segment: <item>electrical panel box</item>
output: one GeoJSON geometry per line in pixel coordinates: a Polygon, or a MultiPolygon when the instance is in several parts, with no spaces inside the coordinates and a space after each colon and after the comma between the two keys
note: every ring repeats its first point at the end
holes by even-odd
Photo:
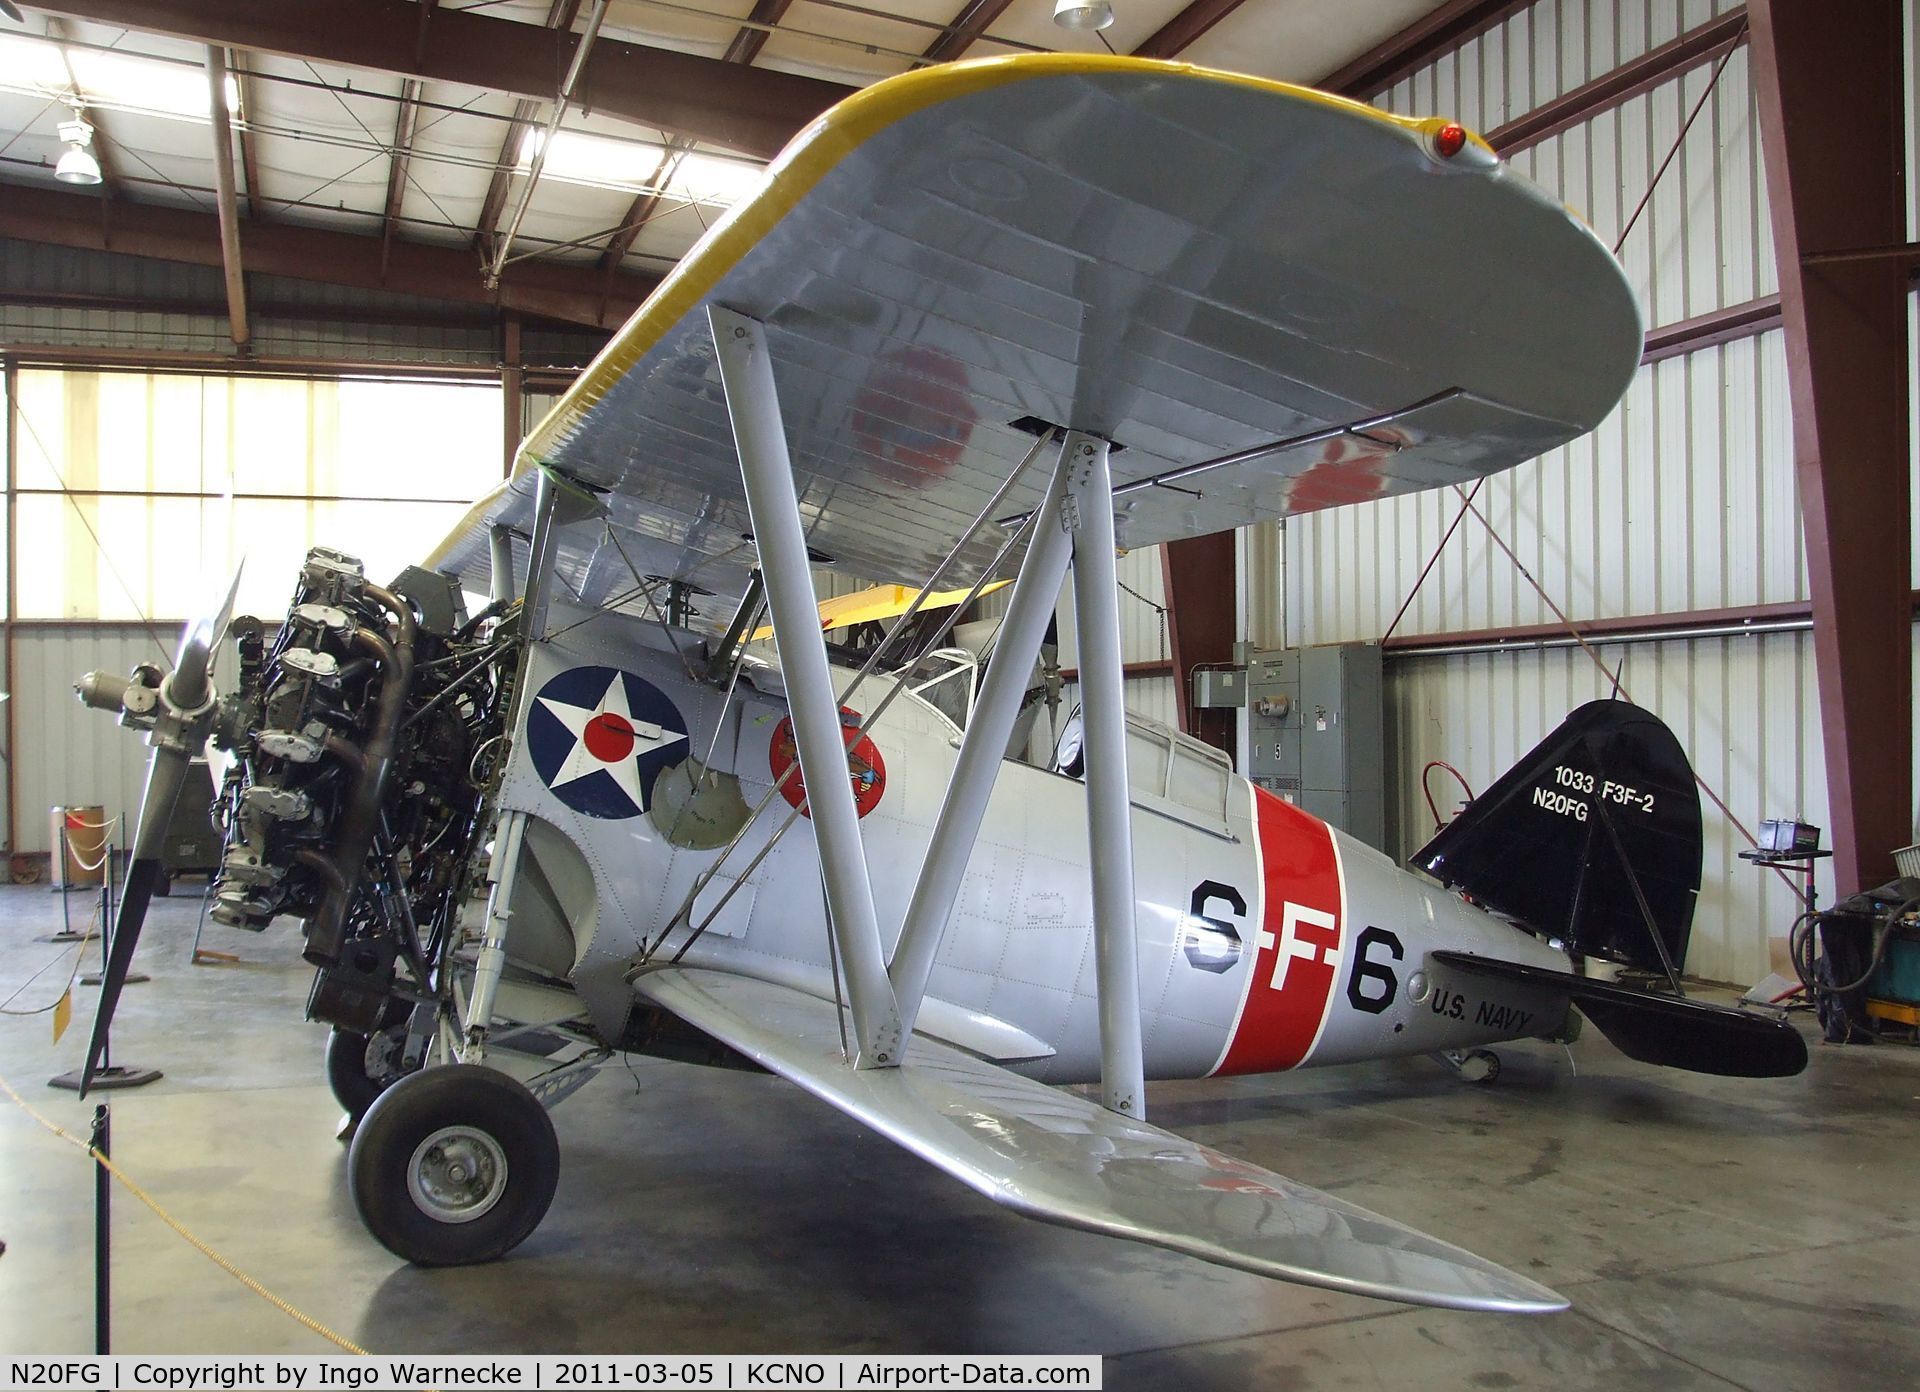
{"type": "Polygon", "coordinates": [[[1200,709],[1239,708],[1246,704],[1246,672],[1233,668],[1213,668],[1192,671],[1193,707],[1200,709]]]}
{"type": "Polygon", "coordinates": [[[1249,657],[1245,687],[1251,754],[1249,773],[1254,783],[1378,849],[1384,849],[1385,833],[1383,672],[1380,645],[1369,643],[1254,652],[1249,657]]]}

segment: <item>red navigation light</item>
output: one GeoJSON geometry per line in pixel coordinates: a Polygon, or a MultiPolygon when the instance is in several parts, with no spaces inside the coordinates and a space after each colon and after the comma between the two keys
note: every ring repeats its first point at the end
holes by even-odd
{"type": "Polygon", "coordinates": [[[1446,123],[1434,134],[1434,147],[1439,156],[1444,159],[1451,159],[1460,153],[1467,144],[1467,133],[1464,127],[1457,123],[1446,123]]]}

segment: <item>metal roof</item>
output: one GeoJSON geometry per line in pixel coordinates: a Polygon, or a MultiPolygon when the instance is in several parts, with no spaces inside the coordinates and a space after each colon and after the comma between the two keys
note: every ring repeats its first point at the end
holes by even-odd
{"type": "MultiPolygon", "coordinates": [[[[228,65],[238,211],[247,229],[266,223],[383,239],[376,277],[363,268],[350,283],[404,290],[419,258],[389,267],[392,248],[440,248],[449,277],[470,261],[475,288],[527,184],[529,160],[562,85],[566,57],[599,0],[282,0],[263,8],[212,0],[59,0],[30,8],[22,25],[0,18],[0,183],[52,190],[16,215],[41,227],[13,225],[0,207],[0,235],[59,241],[44,225],[85,216],[75,197],[106,196],[94,245],[157,255],[204,224],[175,221],[150,235],[137,210],[163,207],[214,215],[220,203],[206,64],[210,41],[228,65]],[[106,183],[75,194],[52,173],[65,146],[57,128],[76,101],[92,125],[106,183]]],[[[1056,28],[1048,0],[608,0],[599,34],[509,251],[510,283],[536,261],[549,281],[581,291],[556,310],[542,297],[526,301],[529,312],[605,324],[617,321],[741,191],[752,186],[768,152],[842,92],[938,59],[1039,50],[1145,52],[1311,83],[1415,22],[1466,0],[1114,0],[1115,24],[1100,34],[1056,28]],[[603,307],[580,309],[598,284],[603,307]]],[[[270,271],[332,279],[344,242],[289,241],[270,271]]],[[[248,271],[260,269],[243,236],[248,271]]]]}

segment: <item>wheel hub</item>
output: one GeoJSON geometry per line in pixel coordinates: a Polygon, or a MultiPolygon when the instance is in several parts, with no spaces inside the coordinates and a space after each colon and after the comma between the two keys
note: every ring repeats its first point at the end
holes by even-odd
{"type": "Polygon", "coordinates": [[[408,1191],[415,1205],[428,1216],[442,1223],[467,1223],[482,1217],[496,1205],[505,1191],[508,1174],[507,1160],[500,1144],[487,1134],[472,1127],[444,1127],[424,1138],[414,1151],[408,1170],[408,1191]]]}

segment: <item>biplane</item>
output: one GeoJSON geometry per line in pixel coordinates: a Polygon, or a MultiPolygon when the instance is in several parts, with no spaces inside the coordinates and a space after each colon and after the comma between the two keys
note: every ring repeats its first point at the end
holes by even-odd
{"type": "Polygon", "coordinates": [[[1700,884],[1700,807],[1684,754],[1657,719],[1620,701],[1586,706],[1419,854],[1417,875],[1236,775],[1221,752],[1126,712],[1116,602],[1115,551],[1486,476],[1580,436],[1614,408],[1638,362],[1642,326],[1620,268],[1584,224],[1448,119],[1411,120],[1302,88],[1166,62],[1048,54],[934,67],[876,84],[821,117],[676,269],[523,444],[515,471],[427,559],[384,585],[343,552],[313,549],[278,625],[218,613],[188,628],[173,672],[87,677],[81,695],[150,733],[152,765],[87,1072],[91,1077],[157,872],[156,847],[188,756],[210,737],[231,759],[214,813],[227,839],[214,916],[241,928],[300,918],[335,1090],[354,1121],[349,1182],[366,1227],[399,1257],[429,1265],[496,1259],[532,1233],[553,1199],[560,1149],[548,1109],[622,1051],[770,1069],[1010,1209],[1282,1279],[1393,1300],[1512,1313],[1563,1308],[1553,1291],[1440,1240],[1153,1126],[1145,1083],[1432,1053],[1485,1066],[1488,1043],[1560,1035],[1577,1008],[1635,1058],[1756,1077],[1798,1071],[1806,1051],[1790,1027],[1584,975],[1590,957],[1672,971],[1700,884]],[[1031,748],[1049,625],[1070,574],[1084,722],[1076,774],[1031,748]],[[814,598],[820,565],[915,594],[864,657],[826,644],[814,598]],[[1011,577],[991,647],[946,642],[967,600],[1011,577]],[[229,631],[237,662],[224,696],[208,670],[229,631]],[[488,1065],[511,1052],[540,1061],[528,1082],[488,1065]]]}

